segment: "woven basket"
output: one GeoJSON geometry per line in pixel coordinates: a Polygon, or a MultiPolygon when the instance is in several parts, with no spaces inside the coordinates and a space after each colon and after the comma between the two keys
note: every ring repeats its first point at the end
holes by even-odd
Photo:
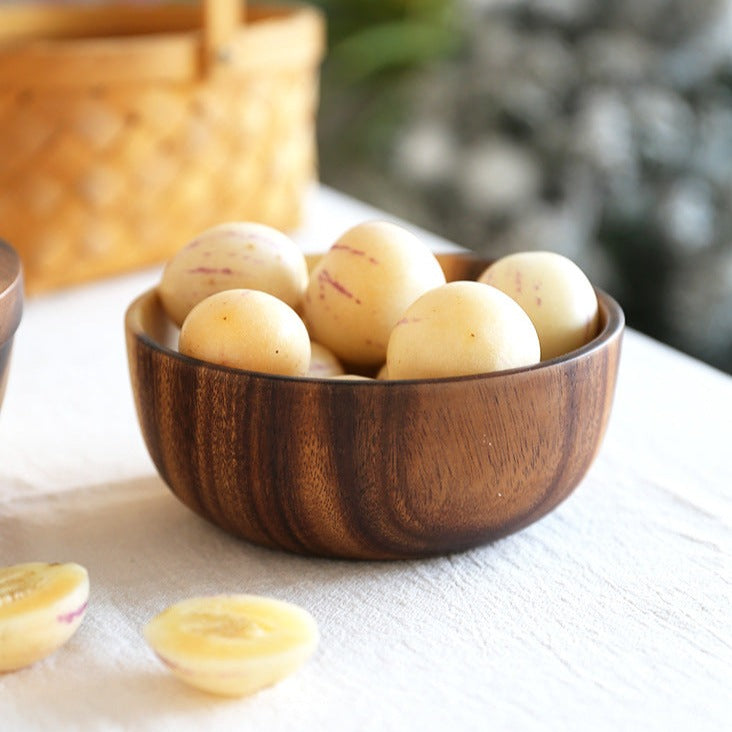
{"type": "Polygon", "coordinates": [[[307,5],[246,7],[237,0],[205,0],[200,4],[92,6],[7,6],[0,8],[0,236],[14,243],[23,261],[28,293],[42,291],[162,261],[206,227],[228,220],[257,220],[287,231],[299,222],[305,191],[316,175],[315,118],[324,25],[321,14],[307,5]]]}

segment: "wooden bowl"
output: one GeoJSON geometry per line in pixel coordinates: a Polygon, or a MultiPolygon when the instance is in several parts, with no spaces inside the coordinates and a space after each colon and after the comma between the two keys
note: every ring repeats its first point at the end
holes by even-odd
{"type": "Polygon", "coordinates": [[[18,253],[8,244],[0,239],[0,406],[2,403],[6,386],[10,355],[14,336],[21,319],[23,298],[23,286],[22,269],[18,253]]]}
{"type": "MultiPolygon", "coordinates": [[[[414,381],[352,381],[283,377],[231,369],[188,358],[174,350],[178,332],[164,314],[154,289],[133,301],[126,314],[126,334],[131,378],[142,432],[155,465],[172,492],[192,510],[231,533],[254,543],[308,555],[375,559],[419,557],[463,550],[515,532],[545,515],[567,497],[584,476],[598,451],[611,410],[624,325],[623,311],[611,297],[598,290],[602,327],[593,341],[570,354],[527,368],[481,375],[414,381]]],[[[448,280],[475,279],[488,263],[471,255],[440,255],[448,280]]]]}

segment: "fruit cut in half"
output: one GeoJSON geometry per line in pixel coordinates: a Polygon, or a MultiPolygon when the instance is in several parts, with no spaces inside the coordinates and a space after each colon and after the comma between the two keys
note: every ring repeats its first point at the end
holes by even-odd
{"type": "Polygon", "coordinates": [[[181,680],[197,688],[222,696],[244,696],[276,683],[299,668],[311,655],[317,646],[318,632],[315,620],[307,611],[297,605],[261,596],[238,594],[192,598],[173,605],[152,619],[144,629],[145,638],[162,662],[181,680]]]}
{"type": "Polygon", "coordinates": [[[27,666],[51,654],[67,642],[81,624],[87,605],[89,593],[89,583],[87,569],[75,563],[46,563],[34,562],[0,568],[0,672],[13,671],[27,666]]]}

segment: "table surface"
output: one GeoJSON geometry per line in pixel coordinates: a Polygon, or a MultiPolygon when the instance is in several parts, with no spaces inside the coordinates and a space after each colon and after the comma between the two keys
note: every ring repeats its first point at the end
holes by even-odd
{"type": "MultiPolygon", "coordinates": [[[[31,299],[15,341],[8,389],[0,420],[0,565],[29,561],[77,561],[89,569],[92,589],[88,613],[78,633],[56,654],[30,668],[0,677],[0,728],[4,730],[370,730],[576,729],[723,730],[732,716],[731,518],[732,378],[633,331],[626,331],[614,409],[603,446],[590,472],[570,498],[544,519],[515,535],[469,552],[420,561],[356,562],[304,558],[256,547],[230,537],[188,511],[171,495],[156,473],[142,441],[129,388],[122,315],[130,301],[159,278],[159,267],[31,299]],[[160,666],[140,635],[143,623],[167,605],[189,595],[248,591],[288,599],[309,608],[319,623],[322,641],[314,657],[293,677],[246,700],[219,700],[181,685],[160,666]]],[[[391,218],[324,187],[309,200],[307,221],[295,238],[307,250],[325,250],[345,228],[369,217],[391,218]]],[[[436,249],[450,245],[420,231],[436,249]]]]}

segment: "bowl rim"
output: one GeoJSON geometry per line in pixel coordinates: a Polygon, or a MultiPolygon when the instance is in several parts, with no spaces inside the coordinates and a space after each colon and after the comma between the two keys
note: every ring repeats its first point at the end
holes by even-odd
{"type": "MultiPolygon", "coordinates": [[[[527,366],[490,372],[442,377],[399,379],[374,379],[354,380],[320,376],[290,376],[236,368],[209,362],[186,355],[155,340],[143,327],[140,310],[145,302],[154,297],[162,312],[162,305],[158,296],[157,285],[141,293],[128,307],[125,314],[125,329],[138,340],[151,349],[180,362],[198,368],[268,381],[280,381],[307,384],[326,384],[335,388],[387,388],[391,385],[440,384],[502,378],[513,375],[552,369],[591,355],[621,335],[625,326],[624,310],[615,299],[603,290],[593,286],[598,299],[601,327],[593,339],[573,351],[527,366]]],[[[451,254],[476,258],[475,254],[467,252],[451,254]]]]}
{"type": "Polygon", "coordinates": [[[0,279],[0,345],[12,338],[20,323],[22,315],[23,285],[23,270],[19,254],[6,240],[0,239],[0,274],[6,270],[8,274],[7,278],[0,279]]]}

